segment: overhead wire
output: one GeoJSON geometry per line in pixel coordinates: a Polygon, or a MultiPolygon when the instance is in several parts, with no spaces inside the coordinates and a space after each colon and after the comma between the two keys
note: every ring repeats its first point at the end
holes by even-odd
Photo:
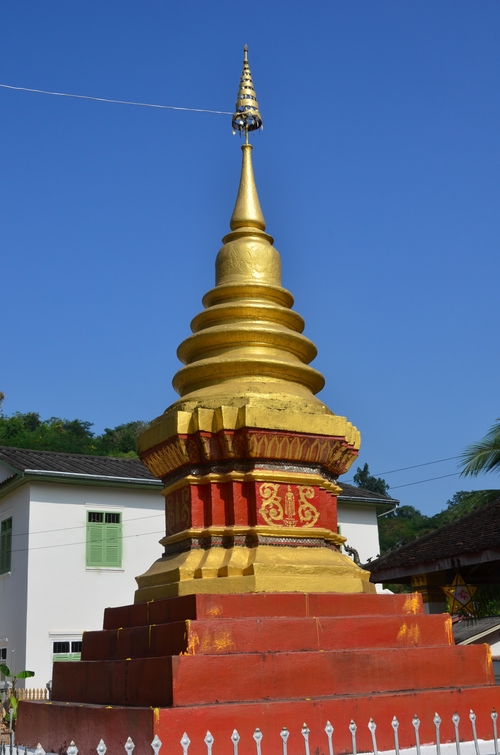
{"type": "Polygon", "coordinates": [[[398,472],[425,466],[431,465],[461,458],[461,456],[454,456],[452,457],[447,457],[447,458],[429,462],[419,464],[393,470],[382,472],[378,472],[374,474],[378,475],[385,474],[390,474],[398,472]]]}
{"type": "MultiPolygon", "coordinates": [[[[40,546],[32,546],[25,548],[13,548],[10,552],[12,553],[32,551],[36,550],[53,548],[74,546],[75,545],[85,545],[87,541],[79,541],[75,542],[67,543],[62,543],[40,546]]],[[[121,540],[133,537],[139,537],[149,535],[165,535],[164,529],[160,531],[149,532],[141,533],[136,533],[128,535],[121,535],[121,540]]]]}
{"type": "MultiPolygon", "coordinates": [[[[387,471],[379,472],[374,473],[373,476],[386,475],[408,470],[444,462],[461,458],[461,456],[454,456],[438,460],[423,463],[387,471]]],[[[343,481],[348,483],[353,481],[353,477],[348,480],[343,481]]],[[[408,483],[411,484],[418,484],[416,483],[408,483]]]]}
{"type": "Polygon", "coordinates": [[[435,477],[404,484],[392,487],[389,489],[393,490],[414,485],[425,483],[431,481],[442,479],[454,476],[457,476],[461,473],[458,472],[449,474],[435,477]]]}
{"type": "MultiPolygon", "coordinates": [[[[54,528],[40,531],[19,533],[12,532],[12,537],[31,536],[41,534],[45,534],[85,528],[88,524],[82,524],[69,527],[54,528]]],[[[139,517],[133,517],[126,520],[127,523],[140,520],[159,517],[164,517],[165,515],[164,511],[162,511],[157,514],[153,514],[139,517]]],[[[99,506],[89,506],[87,510],[105,511],[99,506]]]]}
{"type": "Polygon", "coordinates": [[[217,110],[158,104],[114,99],[69,93],[58,92],[25,87],[16,86],[0,83],[0,87],[5,89],[63,97],[79,99],[116,104],[128,105],[142,107],[180,111],[227,115],[232,115],[232,112],[217,110]]]}
{"type": "MultiPolygon", "coordinates": [[[[456,460],[461,458],[460,454],[459,456],[447,457],[442,459],[396,469],[383,472],[377,472],[372,475],[375,477],[381,475],[386,475],[408,470],[436,464],[446,462],[452,460],[456,460]]],[[[394,486],[389,486],[389,490],[394,490],[421,484],[428,482],[460,475],[460,472],[457,472],[434,477],[394,486]]],[[[354,482],[353,478],[345,482],[354,482]]]]}

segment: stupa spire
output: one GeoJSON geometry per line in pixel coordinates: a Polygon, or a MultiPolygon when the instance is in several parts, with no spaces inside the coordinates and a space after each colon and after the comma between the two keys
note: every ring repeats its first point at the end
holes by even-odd
{"type": "Polygon", "coordinates": [[[265,231],[265,222],[258,197],[253,170],[251,153],[253,148],[248,142],[248,133],[262,126],[262,119],[259,109],[248,60],[248,46],[245,44],[243,68],[234,114],[232,120],[233,134],[237,131],[245,134],[245,143],[242,147],[243,156],[240,183],[236,202],[230,224],[231,230],[246,227],[254,227],[265,231]]]}
{"type": "Polygon", "coordinates": [[[236,202],[230,222],[231,232],[225,236],[216,260],[216,285],[203,299],[205,310],[195,317],[191,324],[193,334],[179,345],[177,354],[184,365],[173,378],[173,385],[181,396],[205,405],[213,400],[235,401],[238,405],[252,400],[252,396],[278,393],[294,396],[297,401],[314,401],[314,396],[324,385],[324,377],[309,365],[317,353],[315,345],[303,335],[304,321],[297,313],[292,311],[293,297],[281,284],[281,264],[279,252],[273,247],[273,238],[265,232],[266,224],[259,201],[252,164],[252,146],[248,142],[248,133],[261,127],[262,121],[248,61],[248,49],[245,45],[243,67],[232,126],[245,135],[240,181],[236,202]]]}
{"type": "Polygon", "coordinates": [[[260,113],[248,60],[248,46],[244,45],[244,53],[243,70],[241,75],[235,110],[232,120],[232,126],[234,131],[239,131],[245,133],[246,140],[248,143],[248,132],[256,130],[262,127],[262,118],[260,113]]]}

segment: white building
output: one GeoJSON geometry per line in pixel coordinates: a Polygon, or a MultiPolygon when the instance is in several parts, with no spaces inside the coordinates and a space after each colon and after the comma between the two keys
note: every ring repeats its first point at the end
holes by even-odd
{"type": "MultiPolygon", "coordinates": [[[[15,672],[28,669],[36,672],[29,686],[42,687],[51,679],[53,660],[78,660],[83,630],[102,629],[103,609],[107,607],[132,603],[136,587],[135,576],[144,572],[163,552],[158,540],[165,534],[163,486],[138,459],[91,456],[0,447],[0,662],[5,662],[15,672]]],[[[362,563],[379,554],[377,515],[394,507],[398,501],[342,483],[343,493],[338,499],[339,531],[359,554],[362,563]]]]}
{"type": "Polygon", "coordinates": [[[496,683],[500,685],[500,616],[492,616],[481,618],[461,618],[453,623],[453,628],[454,638],[457,645],[481,644],[486,643],[490,645],[492,654],[493,665],[496,683]]]}

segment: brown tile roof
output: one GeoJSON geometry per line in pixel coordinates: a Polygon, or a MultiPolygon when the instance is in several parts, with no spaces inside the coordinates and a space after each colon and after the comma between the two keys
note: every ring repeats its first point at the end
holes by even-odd
{"type": "Polygon", "coordinates": [[[157,480],[139,458],[120,458],[74,454],[0,446],[0,459],[21,472],[31,471],[60,473],[106,477],[115,477],[151,481],[157,480]]]}
{"type": "Polygon", "coordinates": [[[458,621],[453,624],[453,633],[456,645],[465,641],[481,635],[486,632],[495,630],[496,629],[500,630],[500,616],[491,616],[493,617],[475,618],[465,618],[458,621]]]}
{"type": "Polygon", "coordinates": [[[415,573],[425,572],[423,565],[438,561],[457,558],[466,554],[472,554],[500,548],[500,497],[488,505],[413,541],[393,550],[371,562],[365,567],[372,572],[372,581],[377,581],[378,574],[392,570],[411,570],[415,573]]]}
{"type": "Polygon", "coordinates": [[[374,502],[372,503],[389,504],[396,506],[400,501],[389,496],[385,496],[362,488],[345,483],[339,480],[337,483],[342,489],[342,493],[337,496],[341,499],[346,499],[372,501],[374,502]]]}

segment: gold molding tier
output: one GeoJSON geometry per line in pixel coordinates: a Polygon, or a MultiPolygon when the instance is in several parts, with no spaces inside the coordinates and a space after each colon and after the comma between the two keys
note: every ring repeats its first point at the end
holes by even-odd
{"type": "Polygon", "coordinates": [[[138,588],[135,597],[135,603],[191,594],[220,594],[254,592],[305,592],[376,593],[375,586],[369,582],[370,573],[356,566],[351,559],[335,550],[324,547],[291,547],[272,545],[259,545],[254,548],[235,546],[231,548],[212,547],[206,550],[194,549],[163,558],[154,563],[146,573],[137,578],[138,588]]]}
{"type": "Polygon", "coordinates": [[[336,495],[342,492],[341,487],[315,474],[303,474],[286,471],[258,469],[247,472],[241,472],[234,470],[224,474],[216,473],[211,473],[201,476],[187,475],[173,482],[166,485],[162,492],[165,497],[186,485],[203,485],[213,483],[221,484],[227,482],[267,482],[302,485],[312,485],[336,495]]]}

